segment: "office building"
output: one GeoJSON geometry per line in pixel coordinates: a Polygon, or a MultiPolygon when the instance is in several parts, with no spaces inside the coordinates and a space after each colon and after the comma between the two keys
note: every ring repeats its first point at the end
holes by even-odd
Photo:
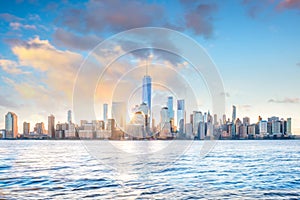
{"type": "Polygon", "coordinates": [[[263,120],[260,120],[259,123],[259,134],[261,137],[269,135],[268,134],[268,125],[267,121],[263,120]]]}
{"type": "Polygon", "coordinates": [[[152,103],[151,105],[152,98],[151,100],[152,96],[151,97],[152,93],[152,80],[150,76],[146,74],[143,79],[142,94],[142,103],[145,103],[148,107],[150,111],[150,115],[151,113],[151,109],[152,103]]]}
{"type": "MultiPolygon", "coordinates": [[[[55,125],[55,117],[53,115],[49,115],[51,116],[48,116],[48,136],[51,138],[55,138],[55,127],[54,129],[55,125]]],[[[70,112],[71,113],[70,109],[68,112],[68,120],[70,120],[69,123],[71,120],[71,118],[69,118],[69,113],[71,116],[70,112]]]]}
{"type": "Polygon", "coordinates": [[[173,102],[173,98],[174,97],[170,96],[169,95],[167,104],[170,121],[171,120],[173,119],[174,121],[174,115],[173,102]]]}
{"type": "Polygon", "coordinates": [[[42,134],[46,134],[47,132],[45,128],[45,126],[43,122],[39,122],[41,123],[36,123],[34,128],[34,132],[37,134],[42,135],[42,134]]]}
{"type": "Polygon", "coordinates": [[[125,130],[127,114],[127,110],[126,103],[124,102],[113,102],[112,105],[112,118],[115,119],[116,127],[121,130],[125,130]]]}
{"type": "Polygon", "coordinates": [[[106,104],[103,104],[103,120],[106,124],[108,117],[108,104],[104,103],[106,104]]]}
{"type": "Polygon", "coordinates": [[[199,131],[199,123],[204,121],[203,118],[202,112],[198,111],[193,111],[193,124],[192,122],[193,126],[193,132],[194,136],[197,136],[199,131]]]}
{"type": "Polygon", "coordinates": [[[23,133],[24,135],[28,135],[30,132],[30,123],[24,122],[23,123],[23,133]]]}
{"type": "Polygon", "coordinates": [[[185,119],[185,102],[182,98],[181,100],[177,100],[177,127],[179,127],[179,133],[185,133],[185,122],[186,124],[185,119]]]}
{"type": "Polygon", "coordinates": [[[16,114],[12,112],[8,112],[5,117],[5,138],[17,138],[18,134],[18,129],[17,116],[16,114]]]}
{"type": "Polygon", "coordinates": [[[70,110],[68,110],[68,114],[67,121],[68,123],[72,123],[72,111],[70,110]]]}
{"type": "Polygon", "coordinates": [[[232,122],[234,123],[236,120],[236,106],[233,105],[232,108],[233,109],[232,112],[232,122]]]}
{"type": "Polygon", "coordinates": [[[243,124],[246,125],[250,125],[250,118],[248,117],[244,117],[243,120],[243,124]]]}
{"type": "Polygon", "coordinates": [[[286,133],[287,135],[291,135],[292,134],[291,129],[291,118],[287,118],[286,127],[286,133]]]}

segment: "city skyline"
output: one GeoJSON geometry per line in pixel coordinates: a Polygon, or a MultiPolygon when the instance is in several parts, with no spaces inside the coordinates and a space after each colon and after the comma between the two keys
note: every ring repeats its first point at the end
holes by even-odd
{"type": "MultiPolygon", "coordinates": [[[[55,121],[66,121],[65,110],[72,110],[72,100],[73,84],[80,65],[92,49],[100,42],[121,31],[136,27],[153,26],[169,28],[179,31],[194,39],[205,49],[216,65],[223,80],[225,90],[224,95],[226,99],[226,115],[231,116],[231,105],[235,105],[238,111],[236,116],[249,116],[252,120],[261,115],[264,120],[273,115],[285,118],[292,117],[293,134],[300,134],[300,91],[299,87],[300,63],[299,53],[300,51],[299,2],[294,0],[256,1],[232,1],[225,3],[218,1],[201,2],[169,1],[158,2],[149,0],[144,2],[134,1],[128,2],[124,8],[124,2],[118,1],[114,3],[91,1],[65,1],[61,3],[32,1],[7,1],[0,9],[1,36],[0,47],[0,85],[1,89],[0,100],[0,112],[4,115],[11,110],[18,114],[18,126],[22,127],[24,120],[32,125],[41,121],[48,122],[47,117],[52,113],[55,117],[55,121]],[[72,10],[81,10],[78,16],[72,14],[72,10]],[[93,8],[97,8],[102,12],[95,12],[93,8]],[[115,13],[122,7],[122,12],[115,13]],[[150,11],[154,16],[147,16],[150,11]],[[137,19],[132,22],[131,18],[137,19]]],[[[160,76],[166,79],[166,83],[175,86],[179,79],[172,74],[163,73],[159,74],[159,67],[155,68],[154,62],[183,69],[188,64],[184,61],[158,51],[150,51],[154,56],[148,64],[148,54],[134,53],[128,57],[121,59],[114,64],[116,71],[111,72],[109,79],[123,73],[133,65],[149,64],[149,75],[155,80],[160,76]]],[[[204,83],[199,86],[201,93],[196,106],[200,110],[211,110],[209,94],[204,83]]],[[[102,117],[103,103],[109,103],[114,100],[109,94],[109,88],[102,93],[97,93],[97,98],[101,99],[96,106],[98,117],[102,117]]],[[[162,89],[153,94],[153,108],[156,115],[160,110],[155,105],[161,105],[169,94],[162,89]]],[[[140,79],[145,74],[142,70],[129,78],[132,85],[141,84],[140,79]]],[[[113,48],[117,51],[122,51],[127,48],[126,44],[113,48]]],[[[0,117],[0,127],[5,127],[5,117],[0,117]]],[[[98,58],[101,62],[108,57],[104,56],[98,58]]],[[[170,41],[160,41],[172,46],[170,41]]],[[[182,86],[181,93],[186,89],[182,86]]],[[[158,85],[152,87],[157,89],[158,85]]]]}

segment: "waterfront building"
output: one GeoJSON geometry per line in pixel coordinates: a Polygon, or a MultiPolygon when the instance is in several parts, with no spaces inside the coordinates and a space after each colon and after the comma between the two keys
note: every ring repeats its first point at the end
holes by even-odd
{"type": "Polygon", "coordinates": [[[181,100],[177,100],[177,127],[179,127],[179,133],[181,134],[185,133],[185,127],[184,129],[186,121],[185,118],[185,102],[182,98],[181,100]]]}
{"type": "Polygon", "coordinates": [[[254,138],[256,133],[256,124],[250,124],[252,125],[248,125],[248,126],[247,129],[248,127],[247,133],[248,131],[248,138],[254,138]]]}
{"type": "Polygon", "coordinates": [[[173,98],[174,97],[170,96],[169,95],[167,104],[168,110],[170,121],[173,119],[174,121],[174,115],[173,102],[173,98]]]}
{"type": "Polygon", "coordinates": [[[248,117],[244,117],[243,120],[243,124],[246,125],[250,125],[250,118],[248,117]]]}
{"type": "Polygon", "coordinates": [[[72,123],[72,111],[70,110],[68,110],[67,118],[67,122],[70,123],[72,123]]]}
{"type": "Polygon", "coordinates": [[[240,131],[240,127],[242,124],[241,120],[238,118],[237,118],[235,122],[235,128],[236,130],[235,131],[237,138],[240,138],[241,135],[240,131]]]}
{"type": "Polygon", "coordinates": [[[217,126],[218,125],[218,121],[217,114],[214,114],[213,121],[214,121],[214,125],[217,126]]]}
{"type": "Polygon", "coordinates": [[[103,106],[103,120],[106,124],[108,117],[108,104],[104,103],[103,106]]]}
{"type": "Polygon", "coordinates": [[[126,125],[126,136],[130,138],[131,139],[141,139],[146,137],[145,124],[145,115],[142,111],[138,111],[134,113],[134,115],[131,120],[129,124],[126,125]]]}
{"type": "Polygon", "coordinates": [[[199,124],[200,122],[204,122],[204,121],[203,117],[202,112],[198,111],[193,111],[193,121],[192,119],[193,123],[192,121],[193,127],[193,135],[196,136],[199,134],[199,124]]]}
{"type": "Polygon", "coordinates": [[[146,74],[143,78],[142,95],[142,103],[145,103],[148,107],[150,111],[150,115],[151,113],[151,109],[152,103],[151,105],[152,97],[152,80],[150,76],[146,73],[146,74]]]}
{"type": "Polygon", "coordinates": [[[69,129],[65,130],[65,138],[78,138],[78,134],[76,129],[76,125],[74,123],[70,123],[68,124],[68,128],[69,129]]]}
{"type": "Polygon", "coordinates": [[[280,131],[281,125],[281,121],[279,120],[272,120],[272,133],[273,135],[277,135],[277,136],[281,135],[281,129],[280,131]]]}
{"type": "Polygon", "coordinates": [[[224,126],[227,122],[226,115],[226,114],[223,114],[223,119],[222,122],[224,126]]]}
{"type": "Polygon", "coordinates": [[[263,120],[260,120],[259,123],[259,134],[261,137],[269,135],[268,134],[268,125],[267,121],[263,120]]]}
{"type": "Polygon", "coordinates": [[[269,122],[275,121],[278,121],[279,119],[279,117],[273,116],[269,118],[268,119],[269,122]]]}
{"type": "Polygon", "coordinates": [[[30,131],[30,123],[24,122],[23,123],[23,135],[29,135],[30,131]]]}
{"type": "Polygon", "coordinates": [[[191,123],[187,123],[185,124],[186,132],[186,138],[189,139],[194,139],[193,132],[193,124],[191,123]]]}
{"type": "Polygon", "coordinates": [[[0,129],[0,140],[1,138],[4,139],[6,138],[6,130],[4,129],[0,129]]]}
{"type": "Polygon", "coordinates": [[[286,127],[286,133],[287,135],[291,135],[292,134],[291,129],[291,118],[287,118],[286,127]]]}
{"type": "Polygon", "coordinates": [[[112,102],[112,118],[115,119],[116,127],[120,130],[125,130],[126,123],[127,111],[126,103],[124,102],[112,102]]]}
{"type": "Polygon", "coordinates": [[[168,107],[163,107],[160,112],[160,137],[167,137],[171,132],[171,127],[169,114],[168,109],[168,107]]]}
{"type": "Polygon", "coordinates": [[[16,114],[12,112],[8,112],[5,116],[5,138],[17,138],[18,134],[18,129],[17,116],[16,114]]]}
{"type": "MultiPolygon", "coordinates": [[[[51,138],[55,138],[55,127],[54,129],[55,123],[55,117],[53,115],[49,115],[51,116],[48,116],[48,136],[51,138]]],[[[68,110],[68,118],[69,120],[69,115],[70,113],[68,110]]],[[[71,122],[71,119],[70,120],[71,122]]]]}
{"type": "Polygon", "coordinates": [[[46,134],[47,134],[47,132],[45,128],[45,126],[43,122],[39,122],[41,123],[36,123],[34,128],[34,132],[39,135],[46,134]]]}
{"type": "Polygon", "coordinates": [[[232,109],[232,122],[234,123],[236,120],[236,107],[234,104],[232,107],[233,111],[232,109]]]}
{"type": "Polygon", "coordinates": [[[200,121],[199,123],[198,134],[198,139],[203,140],[205,137],[205,125],[204,121],[200,121]]]}

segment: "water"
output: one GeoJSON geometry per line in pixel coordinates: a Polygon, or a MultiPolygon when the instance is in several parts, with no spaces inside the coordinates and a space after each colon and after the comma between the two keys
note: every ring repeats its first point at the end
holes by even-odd
{"type": "MultiPolygon", "coordinates": [[[[173,162],[167,162],[158,155],[157,159],[145,161],[146,154],[134,155],[135,159],[119,159],[117,164],[115,159],[116,153],[110,151],[92,154],[87,142],[77,141],[0,141],[0,199],[80,199],[84,198],[97,199],[194,199],[204,198],[209,199],[300,199],[300,140],[272,140],[270,141],[218,141],[213,150],[204,157],[199,153],[204,141],[195,141],[184,154],[176,155],[169,155],[174,157],[173,162]]],[[[161,146],[168,145],[168,141],[120,141],[114,143],[130,150],[137,145],[143,148],[147,148],[152,145],[161,146]]],[[[185,141],[178,141],[176,149],[182,145],[186,145],[185,141]]],[[[110,141],[97,141],[104,147],[110,141]]]]}

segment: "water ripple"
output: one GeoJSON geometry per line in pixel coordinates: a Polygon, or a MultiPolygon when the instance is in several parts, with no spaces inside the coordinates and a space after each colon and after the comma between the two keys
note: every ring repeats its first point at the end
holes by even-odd
{"type": "MultiPolygon", "coordinates": [[[[139,156],[129,159],[123,159],[112,153],[103,154],[103,160],[96,159],[87,152],[82,142],[78,141],[0,141],[0,199],[140,199],[258,199],[300,199],[300,141],[220,141],[213,150],[205,158],[201,157],[200,152],[203,141],[194,142],[186,154],[181,155],[169,154],[170,158],[179,158],[173,163],[169,163],[161,157],[154,157],[151,161],[147,157],[139,156]],[[110,160],[113,167],[105,165],[110,160]]],[[[122,145],[130,147],[135,146],[135,141],[125,141],[122,145]]],[[[139,148],[142,143],[148,141],[138,141],[139,148]]]]}

